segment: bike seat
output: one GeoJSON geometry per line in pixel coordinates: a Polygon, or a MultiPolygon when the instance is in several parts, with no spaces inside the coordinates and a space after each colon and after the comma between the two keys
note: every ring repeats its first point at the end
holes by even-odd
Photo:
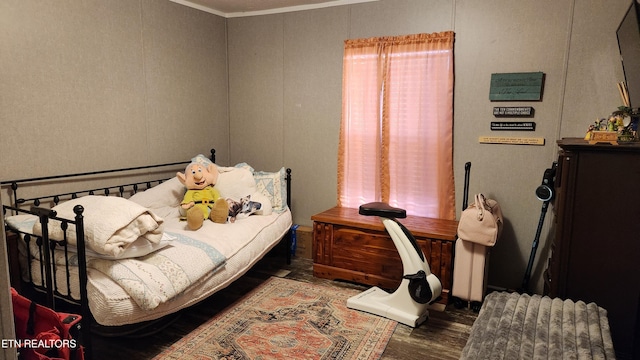
{"type": "Polygon", "coordinates": [[[386,203],[380,202],[372,202],[370,203],[364,204],[359,207],[359,214],[367,216],[375,216],[387,218],[406,218],[406,210],[400,208],[392,207],[386,203]]]}

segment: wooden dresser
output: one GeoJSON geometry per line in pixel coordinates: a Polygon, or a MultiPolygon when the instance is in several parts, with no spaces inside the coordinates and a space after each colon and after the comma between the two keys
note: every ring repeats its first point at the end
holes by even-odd
{"type": "MultiPolygon", "coordinates": [[[[321,278],[345,280],[368,285],[377,286],[387,290],[395,290],[400,283],[403,275],[402,263],[393,242],[386,232],[381,220],[374,216],[363,216],[358,214],[358,209],[335,207],[311,217],[313,221],[313,275],[321,278]]],[[[453,252],[457,229],[457,221],[435,219],[412,216],[398,220],[410,230],[420,245],[429,263],[432,272],[441,280],[443,288],[441,303],[446,305],[449,301],[452,282],[453,264],[453,252]]]]}
{"type": "Polygon", "coordinates": [[[551,255],[545,275],[545,290],[550,296],[596,303],[607,310],[615,349],[619,359],[640,359],[640,144],[611,145],[607,144],[589,145],[585,140],[569,138],[558,141],[560,149],[556,179],[556,197],[554,209],[556,213],[556,233],[551,248],[551,255]]]}

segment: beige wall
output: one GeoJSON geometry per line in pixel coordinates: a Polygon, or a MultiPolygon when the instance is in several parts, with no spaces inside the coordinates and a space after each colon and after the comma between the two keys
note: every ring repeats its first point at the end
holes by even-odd
{"type": "Polygon", "coordinates": [[[228,100],[225,19],[168,1],[148,0],[92,0],[36,1],[8,0],[0,2],[0,79],[0,119],[4,136],[1,143],[0,178],[26,177],[185,160],[197,153],[216,147],[221,158],[228,158],[228,100]]]}
{"type": "MultiPolygon", "coordinates": [[[[464,162],[472,161],[471,193],[483,192],[501,202],[507,221],[504,238],[492,251],[489,283],[498,286],[519,287],[542,206],[533,193],[544,171],[556,157],[555,140],[563,136],[583,136],[584,129],[596,117],[607,115],[620,104],[615,83],[623,79],[614,32],[628,5],[629,0],[514,0],[388,0],[315,10],[242,18],[222,18],[164,0],[67,0],[63,1],[5,0],[0,3],[0,71],[1,179],[184,160],[211,147],[218,149],[219,162],[226,165],[244,161],[261,170],[276,170],[283,165],[293,168],[294,222],[309,226],[311,215],[335,205],[338,131],[341,111],[342,45],[343,39],[449,30],[455,30],[455,161],[457,202],[460,209],[464,162]],[[492,106],[523,105],[535,107],[535,133],[499,133],[505,136],[530,136],[546,138],[545,146],[492,145],[478,144],[478,136],[491,134],[492,106]],[[543,71],[547,76],[542,102],[492,103],[487,99],[491,72],[543,71]]],[[[546,222],[538,258],[544,264],[550,220],[546,222]]],[[[535,273],[538,286],[542,266],[538,266],[535,273]]]]}
{"type": "MultiPolygon", "coordinates": [[[[494,286],[513,288],[520,287],[543,204],[535,198],[534,190],[540,184],[543,172],[556,158],[556,140],[561,137],[581,137],[592,119],[610,114],[620,103],[615,84],[623,79],[614,32],[629,4],[628,0],[523,1],[417,0],[384,0],[375,2],[316,10],[228,20],[229,52],[231,162],[246,161],[258,168],[276,168],[283,164],[293,168],[293,209],[296,223],[310,225],[310,216],[336,204],[337,143],[341,109],[342,43],[343,39],[449,30],[455,30],[455,138],[454,153],[458,210],[462,201],[464,162],[472,161],[470,194],[482,192],[500,201],[507,219],[504,236],[491,253],[489,281],[494,286]],[[489,130],[493,106],[534,106],[536,132],[499,132],[503,136],[543,137],[546,142],[544,146],[499,145],[478,144],[479,135],[497,135],[489,130]],[[541,71],[547,74],[542,102],[491,103],[488,99],[490,75],[497,72],[525,72],[541,71]],[[275,146],[264,146],[270,138],[275,146]]],[[[548,255],[548,236],[552,215],[547,215],[532,281],[541,292],[541,274],[548,255]]]]}

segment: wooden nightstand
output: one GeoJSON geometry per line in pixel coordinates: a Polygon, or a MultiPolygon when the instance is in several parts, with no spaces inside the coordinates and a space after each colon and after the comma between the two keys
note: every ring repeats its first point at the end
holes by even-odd
{"type": "MultiPolygon", "coordinates": [[[[379,218],[359,215],[358,209],[335,207],[311,217],[313,221],[313,264],[314,277],[345,280],[368,285],[377,286],[389,290],[396,290],[404,273],[401,260],[392,241],[379,218]]],[[[445,305],[449,303],[453,269],[453,252],[457,229],[457,221],[436,219],[413,216],[398,220],[410,230],[420,245],[429,263],[432,272],[441,280],[443,288],[441,303],[445,305]]]]}

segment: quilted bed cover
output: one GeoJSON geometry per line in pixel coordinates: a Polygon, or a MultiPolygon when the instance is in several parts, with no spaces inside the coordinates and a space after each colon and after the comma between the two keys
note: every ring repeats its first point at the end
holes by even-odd
{"type": "MultiPolygon", "coordinates": [[[[185,223],[177,218],[165,220],[165,232],[174,238],[169,245],[148,255],[144,259],[132,258],[111,260],[88,256],[88,295],[91,312],[97,322],[105,326],[119,326],[157,319],[197,303],[233,282],[247,271],[285,236],[291,226],[291,214],[288,210],[282,213],[274,212],[266,216],[251,216],[231,224],[217,224],[207,221],[199,231],[184,230],[185,223]],[[164,281],[152,286],[141,281],[146,277],[164,281]],[[149,272],[161,272],[160,276],[149,272]]],[[[79,300],[79,288],[77,267],[70,267],[70,287],[72,296],[79,300]]],[[[33,259],[31,266],[34,284],[41,284],[40,263],[33,259]]],[[[56,273],[57,285],[63,288],[67,288],[67,276],[62,270],[56,273]]],[[[32,244],[30,252],[35,253],[38,249],[32,244]]],[[[55,262],[63,265],[61,256],[55,262]]],[[[73,256],[70,260],[77,263],[77,257],[73,256]]]]}

